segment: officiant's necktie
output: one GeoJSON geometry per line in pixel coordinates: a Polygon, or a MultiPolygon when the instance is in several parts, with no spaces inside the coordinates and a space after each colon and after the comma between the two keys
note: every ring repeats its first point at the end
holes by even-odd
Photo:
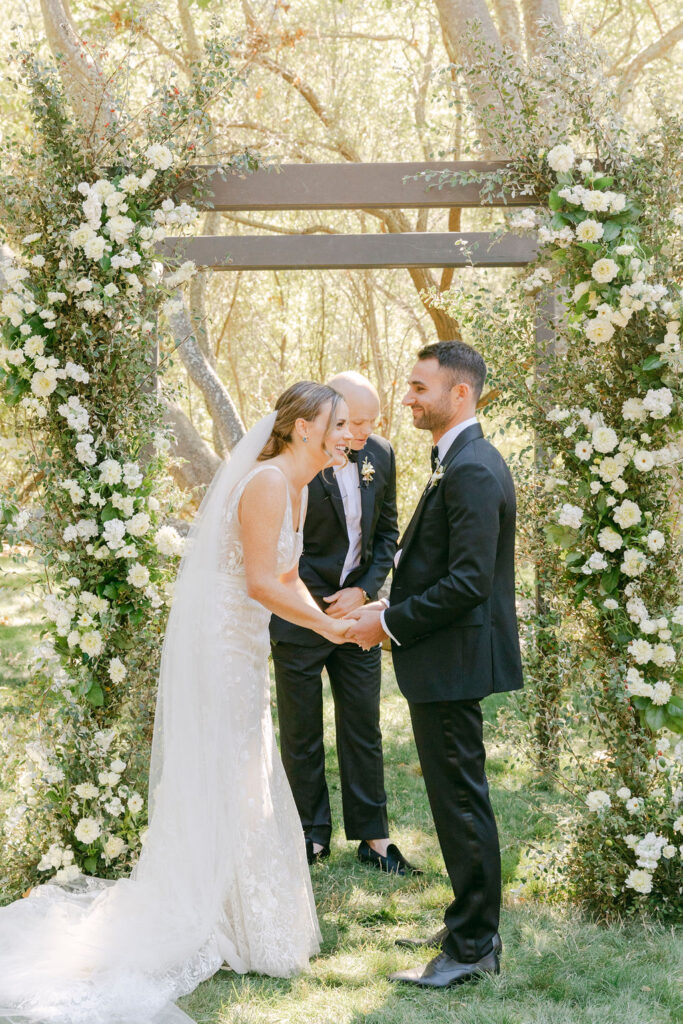
{"type": "Polygon", "coordinates": [[[352,463],[357,463],[358,461],[359,452],[357,450],[347,449],[346,454],[348,461],[352,463]]]}
{"type": "Polygon", "coordinates": [[[431,468],[433,473],[435,471],[439,463],[439,457],[438,446],[434,445],[431,449],[431,468]]]}

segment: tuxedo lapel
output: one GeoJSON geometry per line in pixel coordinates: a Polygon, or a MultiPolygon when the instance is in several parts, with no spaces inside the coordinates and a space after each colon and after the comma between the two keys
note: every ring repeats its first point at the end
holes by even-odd
{"type": "Polygon", "coordinates": [[[335,474],[332,468],[328,468],[317,475],[324,490],[328,496],[337,515],[345,534],[348,536],[346,518],[343,502],[335,474]]]}
{"type": "Polygon", "coordinates": [[[362,550],[365,551],[369,538],[369,534],[372,524],[376,495],[374,478],[365,483],[360,478],[360,472],[359,474],[361,505],[361,522],[362,550]]]}
{"type": "MultiPolygon", "coordinates": [[[[397,568],[400,566],[416,532],[428,499],[436,488],[428,483],[421,497],[403,536],[399,542],[398,547],[401,551],[401,555],[397,568]]],[[[472,425],[464,430],[456,438],[449,448],[440,464],[444,472],[459,452],[468,444],[475,439],[483,437],[482,428],[478,423],[472,425]]]]}

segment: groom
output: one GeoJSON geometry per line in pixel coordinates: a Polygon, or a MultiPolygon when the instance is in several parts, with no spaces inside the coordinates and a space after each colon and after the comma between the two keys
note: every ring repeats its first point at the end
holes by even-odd
{"type": "Polygon", "coordinates": [[[397,551],[390,599],[385,608],[378,602],[350,614],[359,621],[350,635],[365,648],[390,637],[397,682],[409,705],[417,749],[439,841],[455,896],[445,913],[445,928],[431,940],[400,940],[400,945],[421,946],[439,940],[443,951],[425,966],[392,974],[391,980],[442,989],[499,970],[500,855],[496,825],[489,798],[482,731],[481,699],[491,693],[517,689],[523,685],[515,609],[514,555],[516,502],[511,474],[497,450],[485,439],[475,414],[486,376],[485,361],[475,349],[461,342],[438,342],[420,350],[403,402],[411,409],[415,427],[431,431],[433,441],[431,475],[397,551]]]}
{"type": "MultiPolygon", "coordinates": [[[[336,736],[346,838],[360,840],[358,859],[382,870],[403,875],[415,871],[389,839],[379,713],[381,674],[381,648],[364,651],[353,642],[335,646],[314,633],[273,616],[271,622],[272,657],[274,662],[282,759],[305,832],[309,864],[329,856],[331,829],[330,804],[326,780],[323,729],[322,672],[327,669],[334,701],[336,736]]],[[[398,539],[394,451],[387,441],[371,432],[381,409],[377,392],[369,380],[356,372],[338,374],[328,383],[343,395],[349,409],[349,429],[353,435],[346,465],[326,469],[311,482],[304,531],[304,548],[299,567],[300,578],[331,617],[342,618],[376,596],[390,570],[398,539]]]]}

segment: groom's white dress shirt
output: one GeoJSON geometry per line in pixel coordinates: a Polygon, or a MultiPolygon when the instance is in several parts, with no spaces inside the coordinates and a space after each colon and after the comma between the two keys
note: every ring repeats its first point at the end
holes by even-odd
{"type": "MultiPolygon", "coordinates": [[[[459,423],[443,434],[436,446],[438,451],[438,459],[441,464],[447,452],[459,434],[470,426],[478,423],[477,417],[472,417],[459,423]]],[[[382,627],[385,632],[396,645],[400,647],[400,644],[387,628],[385,620],[385,614],[383,610],[380,617],[382,627]]],[[[399,549],[394,558],[394,566],[397,567],[401,554],[401,549],[399,549]]],[[[385,607],[389,608],[389,604],[388,600],[384,599],[385,607]]]]}
{"type": "Polygon", "coordinates": [[[340,578],[340,586],[343,586],[345,579],[360,564],[362,540],[361,525],[361,518],[362,510],[360,492],[360,482],[357,463],[348,462],[343,466],[334,468],[335,477],[342,497],[349,540],[349,545],[340,578]]]}

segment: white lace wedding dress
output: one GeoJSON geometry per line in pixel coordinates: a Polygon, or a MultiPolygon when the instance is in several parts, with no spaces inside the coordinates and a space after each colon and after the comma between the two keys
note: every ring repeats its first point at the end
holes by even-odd
{"type": "MultiPolygon", "coordinates": [[[[0,911],[0,1016],[3,1020],[47,1024],[172,1024],[190,1020],[172,1001],[189,992],[226,962],[233,970],[285,977],[302,970],[319,948],[319,934],[301,826],[274,739],[267,668],[270,613],[247,595],[237,506],[244,487],[255,473],[276,469],[254,461],[270,431],[272,416],[253,429],[218,476],[204,502],[181,568],[164,644],[154,736],[150,790],[152,810],[148,837],[133,877],[112,883],[92,880],[87,888],[71,891],[49,883],[0,911]]],[[[302,547],[302,530],[295,530],[289,498],[278,544],[278,570],[285,573],[297,563],[302,547]]]]}

